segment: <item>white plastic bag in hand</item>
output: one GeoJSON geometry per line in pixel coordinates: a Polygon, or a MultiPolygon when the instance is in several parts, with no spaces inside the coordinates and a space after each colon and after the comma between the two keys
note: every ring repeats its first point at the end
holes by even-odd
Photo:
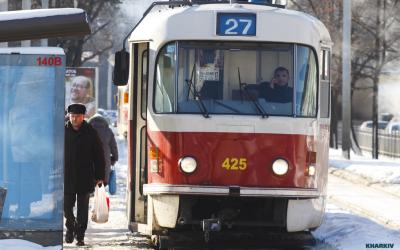
{"type": "Polygon", "coordinates": [[[108,221],[109,213],[109,209],[107,203],[107,194],[103,185],[102,184],[100,188],[97,184],[95,187],[94,199],[92,213],[91,218],[93,222],[100,223],[105,223],[108,221]]]}

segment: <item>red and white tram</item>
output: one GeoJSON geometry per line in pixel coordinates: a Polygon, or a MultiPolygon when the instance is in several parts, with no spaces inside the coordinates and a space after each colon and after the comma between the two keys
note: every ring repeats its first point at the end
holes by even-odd
{"type": "MultiPolygon", "coordinates": [[[[127,53],[123,51],[117,52],[114,78],[116,85],[123,85],[129,79],[129,120],[128,139],[129,143],[128,212],[132,228],[153,235],[159,235],[175,229],[197,228],[206,232],[224,230],[250,228],[280,228],[290,232],[301,231],[318,227],[322,222],[326,200],[330,111],[330,89],[329,62],[331,46],[330,36],[326,28],[320,21],[309,15],[286,9],[282,5],[241,2],[231,3],[222,1],[206,4],[194,1],[155,2],[130,35],[129,78],[127,74],[127,53]],[[268,97],[278,86],[272,84],[275,70],[279,67],[286,69],[290,93],[283,99],[268,97]]],[[[276,97],[282,97],[278,90],[276,97]]]]}

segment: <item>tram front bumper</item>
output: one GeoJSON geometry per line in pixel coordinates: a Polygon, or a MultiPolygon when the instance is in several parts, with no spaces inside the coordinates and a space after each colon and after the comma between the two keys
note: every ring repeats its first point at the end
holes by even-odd
{"type": "Polygon", "coordinates": [[[274,197],[297,198],[311,199],[320,197],[321,195],[318,189],[294,188],[266,188],[250,187],[228,186],[212,186],[190,185],[182,185],[160,184],[145,184],[143,188],[144,195],[163,195],[161,194],[169,195],[202,195],[229,196],[252,197],[274,197]]]}

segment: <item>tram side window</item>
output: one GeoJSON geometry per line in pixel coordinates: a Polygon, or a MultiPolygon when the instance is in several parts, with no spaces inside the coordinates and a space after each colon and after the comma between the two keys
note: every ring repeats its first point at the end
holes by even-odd
{"type": "Polygon", "coordinates": [[[321,69],[320,100],[320,117],[324,118],[328,118],[329,117],[330,95],[330,70],[329,72],[330,66],[330,51],[326,49],[325,49],[321,51],[321,69]]]}
{"type": "Polygon", "coordinates": [[[157,60],[156,72],[155,93],[155,99],[154,108],[157,113],[170,113],[174,111],[175,91],[175,67],[176,63],[175,58],[176,48],[175,44],[167,44],[162,50],[157,60]]]}
{"type": "Polygon", "coordinates": [[[318,76],[316,60],[314,52],[310,48],[303,46],[297,46],[297,70],[296,75],[297,79],[296,92],[296,115],[306,117],[315,117],[317,110],[317,92],[318,76]]]}
{"type": "Polygon", "coordinates": [[[142,77],[141,94],[141,114],[143,119],[146,119],[147,105],[147,82],[148,72],[147,68],[148,60],[148,50],[144,50],[142,54],[142,74],[141,79],[142,77]]]}

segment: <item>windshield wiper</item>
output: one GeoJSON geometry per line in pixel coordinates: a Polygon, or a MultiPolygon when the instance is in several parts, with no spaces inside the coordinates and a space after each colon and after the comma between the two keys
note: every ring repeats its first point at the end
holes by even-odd
{"type": "Polygon", "coordinates": [[[239,66],[238,68],[238,75],[240,91],[245,93],[246,99],[247,99],[251,100],[254,105],[258,111],[262,116],[262,118],[268,117],[268,115],[265,111],[262,106],[259,102],[258,99],[254,98],[248,91],[247,88],[247,84],[241,82],[240,71],[239,66]]]}
{"type": "MultiPolygon", "coordinates": [[[[197,104],[202,114],[205,118],[209,118],[210,117],[208,111],[205,106],[198,91],[196,90],[196,86],[194,85],[193,80],[196,63],[194,63],[193,66],[190,79],[189,80],[187,79],[184,81],[187,83],[189,90],[190,93],[192,93],[193,97],[197,104]]],[[[189,92],[187,98],[188,99],[189,97],[189,92]]]]}

